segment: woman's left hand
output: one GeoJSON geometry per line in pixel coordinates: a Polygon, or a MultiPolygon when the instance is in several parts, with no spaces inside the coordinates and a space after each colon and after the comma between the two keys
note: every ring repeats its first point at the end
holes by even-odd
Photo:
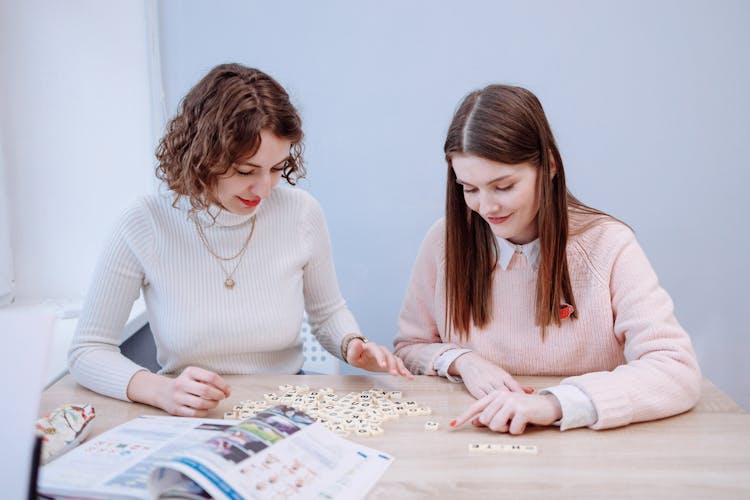
{"type": "Polygon", "coordinates": [[[376,372],[387,372],[394,376],[403,376],[413,380],[413,374],[404,366],[403,361],[392,353],[385,347],[371,341],[365,342],[356,338],[350,341],[347,347],[346,360],[351,365],[366,370],[376,372]]]}
{"type": "Polygon", "coordinates": [[[528,424],[549,425],[562,418],[562,410],[559,402],[553,394],[538,395],[496,390],[471,405],[464,413],[451,423],[451,427],[457,427],[470,420],[476,426],[485,426],[496,432],[505,432],[518,435],[524,432],[528,424]]]}

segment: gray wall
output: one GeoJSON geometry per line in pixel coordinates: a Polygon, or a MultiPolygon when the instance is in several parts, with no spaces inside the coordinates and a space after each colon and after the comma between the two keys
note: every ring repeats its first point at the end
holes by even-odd
{"type": "Polygon", "coordinates": [[[491,81],[523,85],[536,93],[544,105],[560,145],[572,190],[579,198],[630,223],[675,303],[678,317],[691,334],[705,374],[750,410],[750,381],[743,369],[750,347],[746,300],[750,271],[744,256],[750,243],[747,216],[748,152],[750,101],[750,3],[739,1],[520,2],[336,1],[308,2],[213,2],[171,0],[160,2],[160,37],[164,81],[169,114],[192,84],[216,63],[234,61],[261,68],[278,78],[291,91],[305,122],[309,179],[302,185],[319,199],[327,213],[341,288],[367,335],[390,344],[414,257],[425,231],[442,213],[445,172],[441,149],[449,119],[462,95],[491,81]]]}

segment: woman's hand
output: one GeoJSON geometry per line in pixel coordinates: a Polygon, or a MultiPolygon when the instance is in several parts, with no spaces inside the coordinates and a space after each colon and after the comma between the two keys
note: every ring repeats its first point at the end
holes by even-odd
{"type": "Polygon", "coordinates": [[[392,353],[385,347],[371,341],[365,342],[357,338],[353,338],[347,346],[346,359],[350,365],[366,370],[376,372],[387,372],[394,376],[400,375],[412,379],[414,378],[413,374],[404,366],[403,361],[392,353]]]}
{"type": "Polygon", "coordinates": [[[467,389],[475,398],[480,399],[496,390],[524,393],[533,393],[533,388],[524,388],[505,370],[474,352],[468,352],[456,358],[449,369],[449,373],[461,377],[467,389]]]}
{"type": "Polygon", "coordinates": [[[127,395],[131,400],[148,404],[160,408],[172,415],[194,417],[205,417],[209,410],[216,408],[219,402],[232,394],[229,385],[217,374],[211,371],[192,366],[184,369],[178,377],[170,378],[144,371],[138,372],[132,377],[127,389],[127,395]]]}
{"type": "Polygon", "coordinates": [[[498,390],[493,392],[472,404],[464,413],[451,423],[451,427],[458,427],[470,419],[475,426],[485,426],[496,432],[506,432],[517,435],[524,432],[528,424],[549,425],[562,418],[562,410],[559,402],[553,394],[535,395],[498,390]]]}

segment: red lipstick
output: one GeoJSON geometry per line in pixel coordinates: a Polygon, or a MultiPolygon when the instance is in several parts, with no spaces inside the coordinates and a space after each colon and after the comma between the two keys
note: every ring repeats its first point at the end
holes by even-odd
{"type": "Polygon", "coordinates": [[[250,208],[255,207],[261,202],[261,198],[257,197],[252,200],[247,200],[243,198],[238,196],[238,199],[246,206],[250,208]]]}

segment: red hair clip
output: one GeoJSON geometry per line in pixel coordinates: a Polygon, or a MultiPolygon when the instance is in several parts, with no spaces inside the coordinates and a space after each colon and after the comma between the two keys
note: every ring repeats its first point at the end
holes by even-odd
{"type": "Polygon", "coordinates": [[[560,307],[560,319],[563,320],[569,318],[574,313],[574,309],[571,305],[567,304],[561,304],[560,307]]]}

